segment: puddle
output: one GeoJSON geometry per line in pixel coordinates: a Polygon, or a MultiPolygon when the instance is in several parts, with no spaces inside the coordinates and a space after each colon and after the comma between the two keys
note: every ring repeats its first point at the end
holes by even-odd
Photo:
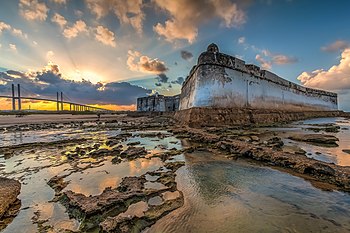
{"type": "MultiPolygon", "coordinates": [[[[267,232],[350,232],[350,194],[336,191],[330,192],[320,190],[301,178],[266,167],[259,166],[242,161],[223,160],[208,152],[195,152],[186,156],[186,165],[178,170],[176,179],[179,189],[184,193],[185,205],[166,216],[149,228],[146,232],[267,232]]],[[[165,193],[164,197],[171,198],[175,197],[170,193],[165,193]]]]}
{"type": "Polygon", "coordinates": [[[145,189],[153,189],[158,190],[164,189],[168,188],[164,185],[158,182],[146,182],[144,185],[145,189]]]}
{"type": "Polygon", "coordinates": [[[154,206],[158,206],[162,204],[163,203],[163,199],[159,196],[157,196],[150,198],[148,201],[148,205],[154,206]]]}

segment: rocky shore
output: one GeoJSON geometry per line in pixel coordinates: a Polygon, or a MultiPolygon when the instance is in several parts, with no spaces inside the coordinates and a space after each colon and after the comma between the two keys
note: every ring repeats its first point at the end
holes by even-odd
{"type": "Polygon", "coordinates": [[[0,206],[0,230],[4,228],[7,224],[9,224],[12,220],[17,214],[21,205],[21,201],[17,198],[19,194],[21,189],[21,185],[18,181],[11,179],[0,177],[0,201],[1,199],[0,206]]]}
{"type": "MultiPolygon", "coordinates": [[[[202,147],[212,150],[218,150],[223,151],[227,154],[226,157],[231,159],[244,158],[252,159],[263,163],[269,166],[274,166],[283,168],[310,178],[310,179],[334,185],[337,189],[350,192],[350,167],[345,166],[341,166],[320,161],[307,157],[303,151],[297,150],[292,153],[288,152],[282,150],[283,143],[279,137],[273,137],[267,141],[260,141],[260,139],[254,132],[250,134],[248,130],[242,134],[237,133],[237,128],[214,127],[206,128],[195,128],[183,127],[179,128],[175,127],[172,131],[177,137],[186,138],[191,141],[198,144],[202,147]]],[[[334,145],[337,140],[334,136],[326,135],[319,135],[315,134],[313,135],[295,136],[290,138],[300,141],[308,141],[325,145],[334,145]]]]}
{"type": "MultiPolygon", "coordinates": [[[[92,121],[14,125],[1,127],[0,131],[5,135],[17,132],[32,134],[39,132],[57,132],[60,136],[43,142],[29,141],[0,146],[0,153],[2,160],[15,162],[13,170],[7,171],[1,167],[5,177],[18,177],[18,181],[5,178],[0,178],[0,196],[3,201],[0,205],[1,228],[5,228],[13,219],[22,205],[17,198],[21,190],[21,185],[29,185],[34,176],[46,169],[52,171],[43,175],[43,187],[47,187],[47,203],[43,205],[62,205],[69,218],[79,223],[77,228],[67,226],[59,229],[69,232],[97,231],[102,232],[139,232],[146,229],[175,210],[181,208],[185,202],[185,197],[176,180],[179,168],[188,164],[184,159],[177,160],[176,156],[182,156],[194,152],[209,151],[227,161],[234,160],[242,160],[253,161],[263,166],[270,167],[304,178],[322,189],[350,192],[350,167],[314,159],[307,156],[307,152],[299,147],[296,143],[303,143],[328,148],[338,148],[340,141],[334,134],[344,129],[333,124],[306,125],[303,132],[291,132],[282,137],[270,128],[263,130],[255,125],[249,125],[229,126],[213,126],[183,125],[169,115],[160,115],[152,116],[135,115],[115,118],[109,118],[104,121],[92,121]],[[85,186],[94,189],[103,184],[103,189],[90,193],[90,189],[84,190],[85,186]],[[85,176],[95,181],[88,182],[80,185],[85,176]],[[285,145],[286,140],[294,141],[297,145],[285,145]],[[67,136],[61,137],[61,131],[67,136]],[[128,172],[117,173],[124,170],[128,172]]],[[[43,207],[37,206],[25,206],[24,209],[33,209],[31,221],[39,232],[46,232],[57,228],[43,207]]],[[[274,122],[273,125],[276,129],[290,126],[274,122]]],[[[344,154],[350,148],[344,148],[344,154]]],[[[263,120],[262,125],[267,125],[263,120]]]]}

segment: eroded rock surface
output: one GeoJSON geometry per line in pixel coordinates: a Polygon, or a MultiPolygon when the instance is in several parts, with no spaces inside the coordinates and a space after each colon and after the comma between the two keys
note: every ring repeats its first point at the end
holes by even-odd
{"type": "MultiPolygon", "coordinates": [[[[198,129],[182,127],[174,129],[173,132],[180,135],[185,135],[193,141],[200,143],[206,143],[208,148],[217,149],[222,150],[229,154],[228,157],[233,158],[243,157],[252,159],[263,162],[269,165],[286,168],[298,173],[309,176],[310,178],[337,186],[340,189],[346,191],[350,191],[350,167],[345,167],[312,159],[307,157],[303,154],[299,153],[295,153],[285,152],[267,144],[262,143],[257,145],[237,139],[227,138],[221,129],[219,134],[215,134],[206,132],[205,129],[198,129]]],[[[334,144],[338,139],[331,135],[320,135],[314,134],[311,136],[306,136],[292,137],[296,139],[313,141],[311,142],[334,144]]],[[[273,139],[272,142],[277,141],[277,139],[273,139]]]]}
{"type": "Polygon", "coordinates": [[[11,222],[12,220],[17,214],[21,205],[21,203],[17,198],[17,197],[20,193],[21,187],[21,183],[16,180],[0,177],[0,230],[4,228],[7,224],[11,222]]]}
{"type": "Polygon", "coordinates": [[[288,138],[297,141],[301,141],[309,143],[312,143],[320,145],[331,146],[338,146],[337,141],[339,141],[340,140],[336,137],[332,135],[322,134],[299,134],[301,135],[296,134],[296,135],[291,136],[288,138]]]}

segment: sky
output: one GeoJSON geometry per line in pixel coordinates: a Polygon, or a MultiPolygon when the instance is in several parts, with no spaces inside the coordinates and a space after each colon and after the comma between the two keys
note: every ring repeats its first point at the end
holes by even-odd
{"type": "MultiPolygon", "coordinates": [[[[181,85],[200,54],[211,43],[217,43],[221,52],[232,55],[271,71],[290,81],[309,87],[331,91],[338,93],[339,108],[350,112],[350,1],[272,0],[144,0],[0,0],[0,95],[9,95],[11,83],[23,85],[22,95],[55,98],[57,92],[64,92],[64,98],[76,102],[118,110],[134,110],[137,97],[158,93],[166,95],[180,94],[181,85]]],[[[30,102],[22,107],[34,109],[50,105],[44,102],[30,102]]],[[[10,100],[1,99],[0,109],[10,109],[10,100]]]]}

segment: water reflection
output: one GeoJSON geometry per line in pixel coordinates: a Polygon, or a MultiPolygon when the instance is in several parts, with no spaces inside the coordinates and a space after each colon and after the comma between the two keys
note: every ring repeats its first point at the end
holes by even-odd
{"type": "Polygon", "coordinates": [[[123,177],[130,176],[139,176],[149,171],[155,171],[163,165],[162,161],[158,158],[147,159],[142,158],[131,161],[126,161],[119,164],[113,164],[109,161],[104,161],[104,166],[88,169],[78,173],[74,173],[64,179],[69,182],[68,186],[63,190],[71,190],[74,192],[81,193],[87,196],[92,195],[97,195],[101,193],[106,187],[110,187],[114,188],[118,186],[121,181],[123,177]]]}
{"type": "Polygon", "coordinates": [[[224,160],[214,155],[210,155],[218,158],[216,161],[209,157],[207,152],[199,152],[194,155],[186,155],[187,166],[179,169],[177,179],[179,189],[184,193],[185,205],[166,216],[149,229],[148,232],[345,232],[350,231],[350,195],[342,192],[328,192],[317,189],[308,182],[300,178],[268,168],[258,166],[242,161],[230,161],[224,160]]]}
{"type": "Polygon", "coordinates": [[[296,122],[289,125],[285,128],[270,128],[260,129],[260,132],[269,131],[271,134],[271,131],[275,132],[275,136],[283,138],[285,145],[294,147],[298,147],[306,151],[306,156],[322,161],[330,163],[334,163],[343,166],[350,166],[350,155],[342,150],[350,149],[350,121],[344,118],[319,118],[317,119],[311,119],[303,121],[296,122]],[[303,142],[299,142],[288,139],[288,137],[294,134],[316,134],[324,134],[333,135],[339,139],[338,143],[337,141],[338,146],[334,147],[327,147],[318,145],[314,145],[303,142]],[[325,124],[332,124],[339,127],[339,132],[322,132],[324,131],[316,132],[309,129],[311,128],[321,128],[325,124]]]}

